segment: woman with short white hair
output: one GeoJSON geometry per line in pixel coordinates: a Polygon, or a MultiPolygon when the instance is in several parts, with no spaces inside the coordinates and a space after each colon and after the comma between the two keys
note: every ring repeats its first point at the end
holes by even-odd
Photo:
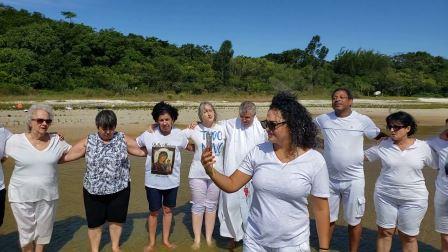
{"type": "Polygon", "coordinates": [[[20,245],[23,251],[43,251],[45,245],[49,243],[51,238],[55,216],[56,204],[59,197],[58,186],[57,165],[60,158],[72,147],[55,134],[49,134],[48,130],[53,120],[54,114],[51,106],[43,104],[35,104],[28,110],[27,121],[28,132],[19,134],[15,134],[10,137],[6,143],[5,152],[7,156],[15,159],[15,164],[8,188],[8,196],[13,214],[17,223],[20,241],[20,245]]]}

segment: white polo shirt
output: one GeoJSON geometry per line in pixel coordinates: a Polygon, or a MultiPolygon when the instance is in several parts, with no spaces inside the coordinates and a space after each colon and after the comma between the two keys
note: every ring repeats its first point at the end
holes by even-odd
{"type": "Polygon", "coordinates": [[[145,186],[152,188],[163,190],[174,188],[180,186],[181,150],[187,148],[188,140],[183,132],[176,128],[172,129],[170,134],[166,136],[160,133],[158,127],[152,134],[146,131],[139,136],[136,140],[137,144],[141,147],[146,147],[148,153],[145,165],[145,186]],[[171,160],[172,166],[172,173],[168,175],[158,174],[152,172],[152,152],[157,148],[165,148],[169,153],[168,160],[174,156],[174,160],[171,160]]]}
{"type": "Polygon", "coordinates": [[[206,133],[209,132],[212,134],[212,150],[214,157],[215,155],[216,162],[214,167],[221,173],[223,173],[223,166],[225,139],[226,139],[225,134],[224,128],[219,124],[215,124],[210,128],[205,127],[201,123],[193,129],[185,129],[181,131],[194,142],[195,146],[195,151],[193,159],[191,164],[188,178],[194,178],[211,179],[206,173],[201,163],[201,157],[202,153],[206,146],[206,133]]]}
{"type": "Polygon", "coordinates": [[[448,160],[448,141],[443,140],[438,137],[434,137],[427,141],[427,142],[432,149],[437,153],[437,157],[436,162],[438,170],[438,175],[435,183],[436,187],[437,190],[447,197],[448,197],[448,176],[445,171],[445,166],[447,166],[448,160]]]}
{"type": "Polygon", "coordinates": [[[426,142],[416,139],[413,144],[403,151],[389,138],[384,140],[378,145],[372,147],[365,151],[365,155],[369,161],[381,160],[382,166],[381,172],[376,182],[375,189],[378,194],[382,194],[393,198],[402,199],[428,199],[428,193],[422,171],[425,166],[433,167],[434,165],[431,149],[426,142]]]}
{"type": "Polygon", "coordinates": [[[364,136],[373,139],[380,133],[380,130],[370,118],[355,111],[353,111],[348,117],[337,117],[335,112],[321,115],[315,118],[314,121],[322,133],[324,140],[324,155],[328,169],[330,178],[340,180],[364,179],[363,161],[364,159],[363,146],[364,136]]]}
{"type": "MultiPolygon", "coordinates": [[[[5,152],[4,152],[7,139],[12,136],[12,134],[8,129],[1,127],[0,128],[0,159],[4,157],[5,156],[5,152]]],[[[4,181],[4,177],[2,164],[0,161],[0,190],[3,190],[5,187],[4,181]]]]}
{"type": "Polygon", "coordinates": [[[329,179],[324,158],[320,153],[312,149],[288,163],[283,163],[277,158],[271,142],[266,142],[258,145],[248,153],[242,162],[238,170],[251,176],[254,189],[253,199],[250,207],[246,234],[258,244],[275,248],[291,246],[295,246],[309,241],[309,218],[307,197],[311,194],[318,197],[329,198],[329,179]]]}

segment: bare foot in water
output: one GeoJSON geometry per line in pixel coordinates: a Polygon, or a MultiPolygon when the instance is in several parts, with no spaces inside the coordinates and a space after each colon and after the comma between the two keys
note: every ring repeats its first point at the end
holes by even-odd
{"type": "Polygon", "coordinates": [[[199,250],[200,248],[200,242],[195,242],[191,245],[191,249],[194,250],[199,250]]]}
{"type": "Polygon", "coordinates": [[[116,248],[112,247],[112,251],[115,252],[120,252],[123,251],[119,248],[121,247],[114,247],[116,248]]]}
{"type": "Polygon", "coordinates": [[[151,244],[153,245],[148,245],[144,247],[144,252],[152,252],[156,251],[155,246],[155,244],[151,244]]]}
{"type": "Polygon", "coordinates": [[[175,244],[168,242],[163,242],[163,244],[166,248],[171,250],[176,248],[177,246],[175,244]]]}
{"type": "Polygon", "coordinates": [[[208,247],[212,247],[216,245],[215,244],[212,240],[206,240],[207,245],[208,247]]]}

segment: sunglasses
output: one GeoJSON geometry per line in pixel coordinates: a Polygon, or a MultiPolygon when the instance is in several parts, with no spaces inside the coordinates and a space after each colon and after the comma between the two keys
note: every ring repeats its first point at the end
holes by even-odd
{"type": "Polygon", "coordinates": [[[269,129],[270,131],[274,131],[277,127],[281,125],[286,124],[286,121],[281,122],[277,122],[265,120],[264,120],[260,122],[263,129],[269,129]]]}
{"type": "Polygon", "coordinates": [[[389,130],[394,129],[392,130],[397,131],[403,128],[405,128],[409,126],[397,125],[388,125],[385,127],[389,130]]]}
{"type": "Polygon", "coordinates": [[[35,121],[39,124],[42,124],[44,121],[46,124],[50,124],[52,123],[52,119],[47,119],[35,118],[37,119],[32,119],[30,120],[35,121]]]}

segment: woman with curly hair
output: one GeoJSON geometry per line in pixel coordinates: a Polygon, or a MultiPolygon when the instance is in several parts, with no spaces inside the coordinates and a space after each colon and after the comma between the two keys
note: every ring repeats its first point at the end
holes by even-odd
{"type": "Polygon", "coordinates": [[[214,167],[214,157],[210,150],[204,151],[202,155],[202,163],[207,173],[219,188],[226,192],[235,192],[252,179],[254,190],[252,203],[250,207],[247,227],[244,239],[244,251],[310,251],[309,238],[309,218],[307,197],[311,194],[312,207],[316,221],[320,251],[327,251],[329,244],[329,209],[328,205],[329,189],[329,179],[325,161],[321,154],[314,149],[317,131],[311,117],[306,108],[296,101],[296,97],[289,93],[281,92],[274,97],[267,113],[267,119],[261,123],[268,133],[268,141],[258,145],[250,151],[238,168],[231,176],[226,176],[218,172],[214,167]]]}

